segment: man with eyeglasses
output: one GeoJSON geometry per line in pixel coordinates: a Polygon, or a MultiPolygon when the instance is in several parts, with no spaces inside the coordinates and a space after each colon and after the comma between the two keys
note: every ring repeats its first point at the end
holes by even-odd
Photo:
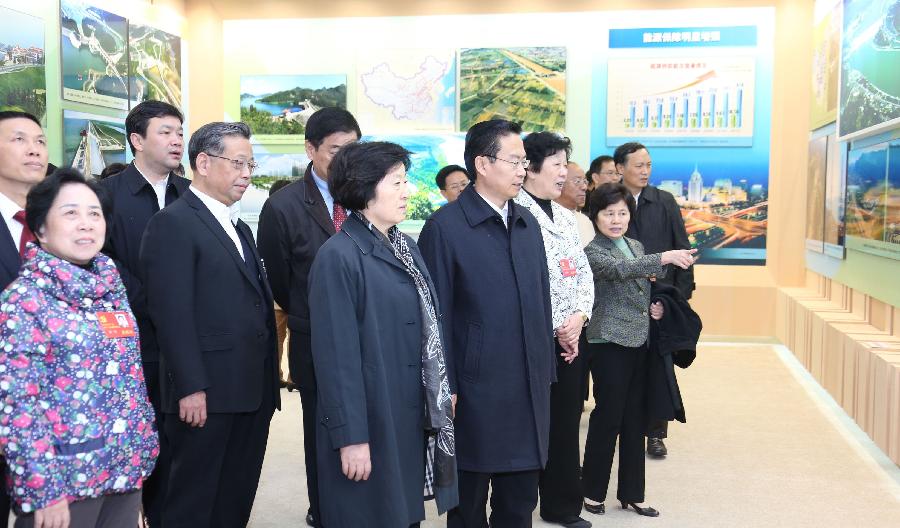
{"type": "Polygon", "coordinates": [[[487,527],[486,506],[490,489],[490,525],[500,527],[531,527],[531,516],[537,504],[540,470],[547,464],[550,414],[550,384],[557,379],[546,254],[538,220],[525,208],[512,201],[520,193],[528,163],[519,125],[503,120],[491,120],[475,124],[467,133],[464,154],[465,162],[473,182],[457,199],[435,212],[423,227],[418,243],[436,287],[446,339],[447,371],[452,394],[459,395],[454,408],[460,506],[448,514],[448,528],[487,527]]]}
{"type": "Polygon", "coordinates": [[[613,156],[601,155],[594,159],[591,163],[587,172],[588,184],[588,190],[590,191],[605,183],[619,183],[621,180],[621,175],[617,171],[615,162],[613,156]]]}
{"type": "Polygon", "coordinates": [[[580,213],[586,202],[588,183],[585,175],[585,171],[575,162],[569,161],[567,165],[567,177],[560,196],[554,201],[565,208],[575,213],[575,216],[578,227],[580,240],[582,247],[586,247],[593,239],[595,235],[594,227],[588,218],[585,214],[580,213]]]}
{"type": "Polygon", "coordinates": [[[162,513],[163,527],[244,527],[248,522],[261,471],[272,414],[280,406],[273,303],[266,272],[248,225],[238,219],[236,204],[244,194],[256,165],[246,123],[207,123],[193,134],[189,146],[189,159],[194,178],[187,193],[151,218],[142,239],[140,258],[149,313],[156,330],[160,350],[163,427],[171,448],[172,461],[162,513]]]}
{"type": "Polygon", "coordinates": [[[305,464],[309,507],[305,520],[308,526],[319,526],[319,499],[316,463],[317,381],[314,371],[310,327],[310,315],[308,297],[308,278],[311,267],[319,249],[330,237],[340,230],[348,212],[334,202],[328,186],[329,168],[332,159],[342,146],[360,140],[361,133],[358,123],[351,113],[344,109],[327,106],[315,112],[306,123],[305,136],[306,152],[311,161],[302,179],[288,185],[270,197],[262,208],[258,227],[259,247],[267,268],[274,298],[280,308],[288,313],[288,326],[290,333],[288,359],[292,381],[296,384],[301,397],[305,464]]]}
{"type": "MultiPolygon", "coordinates": [[[[157,427],[161,431],[164,418],[160,405],[159,348],[154,327],[147,311],[146,299],[139,259],[140,242],[148,222],[158,212],[182,196],[190,185],[190,180],[176,175],[184,150],[183,116],[176,107],[162,101],[145,101],[134,107],[125,120],[127,140],[135,160],[120,172],[101,181],[101,185],[107,189],[114,205],[108,240],[102,251],[114,260],[127,290],[129,302],[139,327],[142,361],[148,395],[156,413],[157,427]]],[[[169,447],[164,435],[160,434],[160,452],[155,469],[145,483],[142,498],[146,519],[152,528],[160,527],[165,488],[170,462],[169,447]]]]}
{"type": "MultiPolygon", "coordinates": [[[[630,142],[619,146],[614,153],[614,159],[617,172],[622,174],[622,182],[635,198],[637,207],[634,215],[629,223],[626,235],[642,243],[647,254],[660,253],[671,250],[691,248],[683,219],[679,208],[672,194],[649,184],[652,167],[652,161],[648,150],[642,143],[630,142]]],[[[663,439],[667,437],[668,421],[657,417],[650,416],[647,438],[647,455],[656,458],[664,458],[668,453],[663,439]]],[[[693,265],[685,270],[671,265],[666,275],[658,280],[675,286],[686,299],[690,299],[695,288],[693,265]]]]}
{"type": "Polygon", "coordinates": [[[465,168],[458,165],[448,165],[439,170],[436,176],[436,183],[442,196],[450,203],[456,200],[462,192],[470,183],[469,175],[465,168]]]}

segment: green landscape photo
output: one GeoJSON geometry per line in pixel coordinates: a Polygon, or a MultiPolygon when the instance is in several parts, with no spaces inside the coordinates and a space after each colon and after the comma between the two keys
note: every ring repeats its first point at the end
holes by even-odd
{"type": "Polygon", "coordinates": [[[563,131],[565,127],[566,103],[566,47],[526,47],[522,48],[482,48],[462,50],[460,54],[460,130],[465,131],[477,122],[495,118],[501,118],[520,123],[525,131],[563,131]]]}
{"type": "Polygon", "coordinates": [[[305,126],[308,119],[316,110],[325,107],[347,108],[347,81],[345,75],[254,75],[240,77],[240,119],[251,127],[254,136],[302,136],[305,132],[305,126]]]}
{"type": "Polygon", "coordinates": [[[29,112],[44,122],[46,113],[46,92],[44,38],[44,25],[43,20],[0,6],[0,110],[5,111],[13,110],[29,112]]]}

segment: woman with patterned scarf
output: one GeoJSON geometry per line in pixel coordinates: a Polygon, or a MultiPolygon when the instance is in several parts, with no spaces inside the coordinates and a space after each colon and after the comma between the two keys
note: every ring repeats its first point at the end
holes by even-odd
{"type": "Polygon", "coordinates": [[[101,253],[111,209],[102,188],[73,169],[60,169],[32,188],[27,197],[23,239],[36,237],[36,243],[27,243],[19,275],[0,296],[0,451],[8,463],[7,477],[16,515],[15,528],[45,527],[82,528],[105,526],[137,527],[143,483],[153,468],[159,451],[153,410],[147,395],[140,358],[138,330],[128,302],[125,288],[113,261],[101,253]]]}
{"type": "Polygon", "coordinates": [[[434,287],[415,242],[396,227],[405,217],[409,193],[406,172],[410,164],[409,151],[389,142],[353,143],[342,148],[330,163],[329,186],[335,202],[352,212],[341,228],[319,251],[310,272],[311,335],[315,371],[319,382],[317,432],[321,519],[326,527],[415,527],[425,518],[424,499],[435,497],[440,514],[458,504],[453,422],[454,397],[450,392],[443,349],[442,332],[434,287]]]}

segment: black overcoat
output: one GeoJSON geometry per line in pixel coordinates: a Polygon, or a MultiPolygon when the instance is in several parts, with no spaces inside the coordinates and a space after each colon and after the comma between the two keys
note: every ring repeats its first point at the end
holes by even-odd
{"type": "MultiPolygon", "coordinates": [[[[418,295],[408,273],[389,247],[353,215],[344,222],[341,231],[320,247],[310,272],[310,315],[313,357],[318,384],[318,426],[316,431],[320,504],[323,525],[330,528],[405,527],[425,519],[423,497],[425,448],[424,413],[424,394],[422,384],[422,320],[418,295]],[[367,481],[353,482],[342,474],[339,449],[346,445],[369,443],[373,471],[367,481]]],[[[458,502],[456,486],[438,491],[439,510],[452,509],[458,502]]],[[[435,293],[421,256],[414,242],[407,238],[415,261],[435,293]]]]}
{"type": "Polygon", "coordinates": [[[535,470],[546,465],[549,434],[549,407],[550,385],[557,378],[546,258],[539,222],[524,208],[509,201],[509,230],[495,210],[470,185],[456,201],[441,208],[426,223],[419,238],[419,246],[438,291],[448,358],[451,388],[458,396],[455,423],[458,467],[466,471],[487,473],[535,470]]]}
{"type": "Polygon", "coordinates": [[[682,423],[686,422],[684,405],[673,366],[685,368],[691,364],[696,356],[696,347],[702,328],[702,321],[676,287],[656,281],[651,285],[652,302],[661,302],[664,307],[664,316],[660,321],[651,320],[649,341],[649,351],[647,365],[648,373],[647,408],[648,416],[654,420],[671,420],[676,419],[682,423]]]}
{"type": "MultiPolygon", "coordinates": [[[[647,254],[653,254],[675,249],[691,249],[690,243],[679,207],[672,194],[648,184],[642,191],[637,202],[637,208],[629,223],[626,236],[642,243],[647,254]]],[[[658,277],[658,282],[671,284],[678,288],[685,299],[690,299],[695,286],[693,265],[686,270],[670,265],[665,276],[658,277]]]]}
{"type": "MultiPolygon", "coordinates": [[[[139,255],[143,234],[149,221],[159,210],[157,197],[150,184],[132,162],[121,172],[99,182],[107,191],[112,202],[112,218],[103,252],[114,260],[127,291],[130,306],[139,326],[142,362],[159,362],[159,347],[155,328],[150,319],[147,306],[139,255]]],[[[190,180],[170,173],[166,194],[166,204],[170,203],[183,195],[190,185],[190,180]]],[[[148,374],[148,381],[157,380],[158,372],[148,374]]],[[[153,404],[158,407],[158,400],[153,404]]]]}
{"type": "Polygon", "coordinates": [[[333,223],[324,200],[312,176],[312,164],[307,167],[304,178],[288,185],[269,197],[261,210],[257,232],[259,250],[264,260],[274,299],[288,315],[288,327],[291,332],[291,345],[289,349],[289,364],[292,380],[303,389],[313,390],[315,386],[311,352],[308,276],[316,254],[320,248],[335,232],[333,223]]]}

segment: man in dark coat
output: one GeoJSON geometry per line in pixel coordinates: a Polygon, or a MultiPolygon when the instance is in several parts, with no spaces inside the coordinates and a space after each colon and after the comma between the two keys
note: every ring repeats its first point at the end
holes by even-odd
{"type": "Polygon", "coordinates": [[[467,133],[464,158],[473,182],[456,201],[441,208],[426,222],[418,242],[437,289],[442,314],[451,391],[458,396],[455,421],[460,504],[448,517],[449,528],[485,527],[489,486],[492,491],[491,526],[531,526],[531,515],[537,503],[539,471],[546,464],[549,435],[549,410],[550,384],[555,381],[555,363],[547,263],[540,229],[536,218],[512,201],[522,187],[527,161],[519,126],[508,121],[494,120],[475,124],[467,133]]]}
{"type": "Polygon", "coordinates": [[[308,292],[308,274],[319,249],[335,232],[347,214],[339,205],[335,205],[328,188],[328,168],[331,160],[342,145],[359,140],[361,133],[355,118],[345,110],[337,108],[323,108],[314,113],[307,122],[305,133],[307,154],[311,161],[302,180],[292,183],[270,197],[261,211],[258,229],[259,249],[266,266],[275,301],[288,315],[288,327],[291,333],[288,358],[292,381],[297,385],[302,403],[305,461],[309,505],[306,521],[309,526],[319,526],[319,500],[316,470],[316,425],[317,385],[314,372],[310,332],[308,292]]]}
{"type": "MultiPolygon", "coordinates": [[[[180,164],[184,148],[183,116],[179,110],[168,103],[157,101],[145,101],[134,107],[126,118],[126,135],[135,160],[121,172],[101,180],[101,185],[109,192],[113,205],[113,218],[108,230],[109,236],[103,252],[114,260],[127,290],[129,303],[139,326],[143,369],[149,398],[156,413],[157,427],[161,431],[164,414],[161,410],[159,388],[159,348],[154,327],[149,317],[139,260],[140,243],[146,226],[152,216],[182,195],[190,185],[190,180],[177,176],[173,172],[180,164]]],[[[144,484],[142,498],[145,514],[152,528],[160,527],[170,455],[168,444],[164,434],[160,434],[160,453],[154,471],[144,484]]]]}
{"type": "Polygon", "coordinates": [[[162,410],[166,415],[163,426],[171,447],[172,461],[163,509],[162,525],[166,528],[244,527],[248,522],[263,462],[271,417],[280,404],[275,341],[273,301],[263,265],[248,225],[236,218],[233,207],[249,185],[254,166],[249,127],[243,123],[208,123],[195,132],[188,149],[194,179],[187,193],[151,218],[144,234],[140,256],[149,313],[155,327],[160,349],[162,410]]]}
{"type": "MultiPolygon", "coordinates": [[[[672,195],[649,184],[652,164],[649,152],[641,143],[631,142],[619,146],[613,154],[617,172],[623,175],[622,182],[634,196],[637,204],[636,214],[631,218],[626,235],[641,242],[647,254],[659,253],[675,249],[691,249],[680,209],[672,195]]],[[[668,421],[651,415],[648,431],[647,454],[659,458],[665,457],[668,452],[663,440],[667,437],[668,421]]],[[[686,270],[670,266],[666,276],[657,280],[671,284],[677,288],[686,299],[690,299],[695,288],[693,266],[686,270]]]]}
{"type": "MultiPolygon", "coordinates": [[[[24,244],[35,239],[25,223],[24,210],[27,194],[32,187],[43,180],[48,169],[48,156],[47,139],[37,118],[30,114],[16,111],[2,111],[0,115],[0,214],[4,218],[0,225],[0,290],[4,289],[18,276],[24,244]]],[[[5,483],[6,465],[4,459],[0,459],[0,526],[7,526],[10,507],[10,500],[5,483]]]]}

